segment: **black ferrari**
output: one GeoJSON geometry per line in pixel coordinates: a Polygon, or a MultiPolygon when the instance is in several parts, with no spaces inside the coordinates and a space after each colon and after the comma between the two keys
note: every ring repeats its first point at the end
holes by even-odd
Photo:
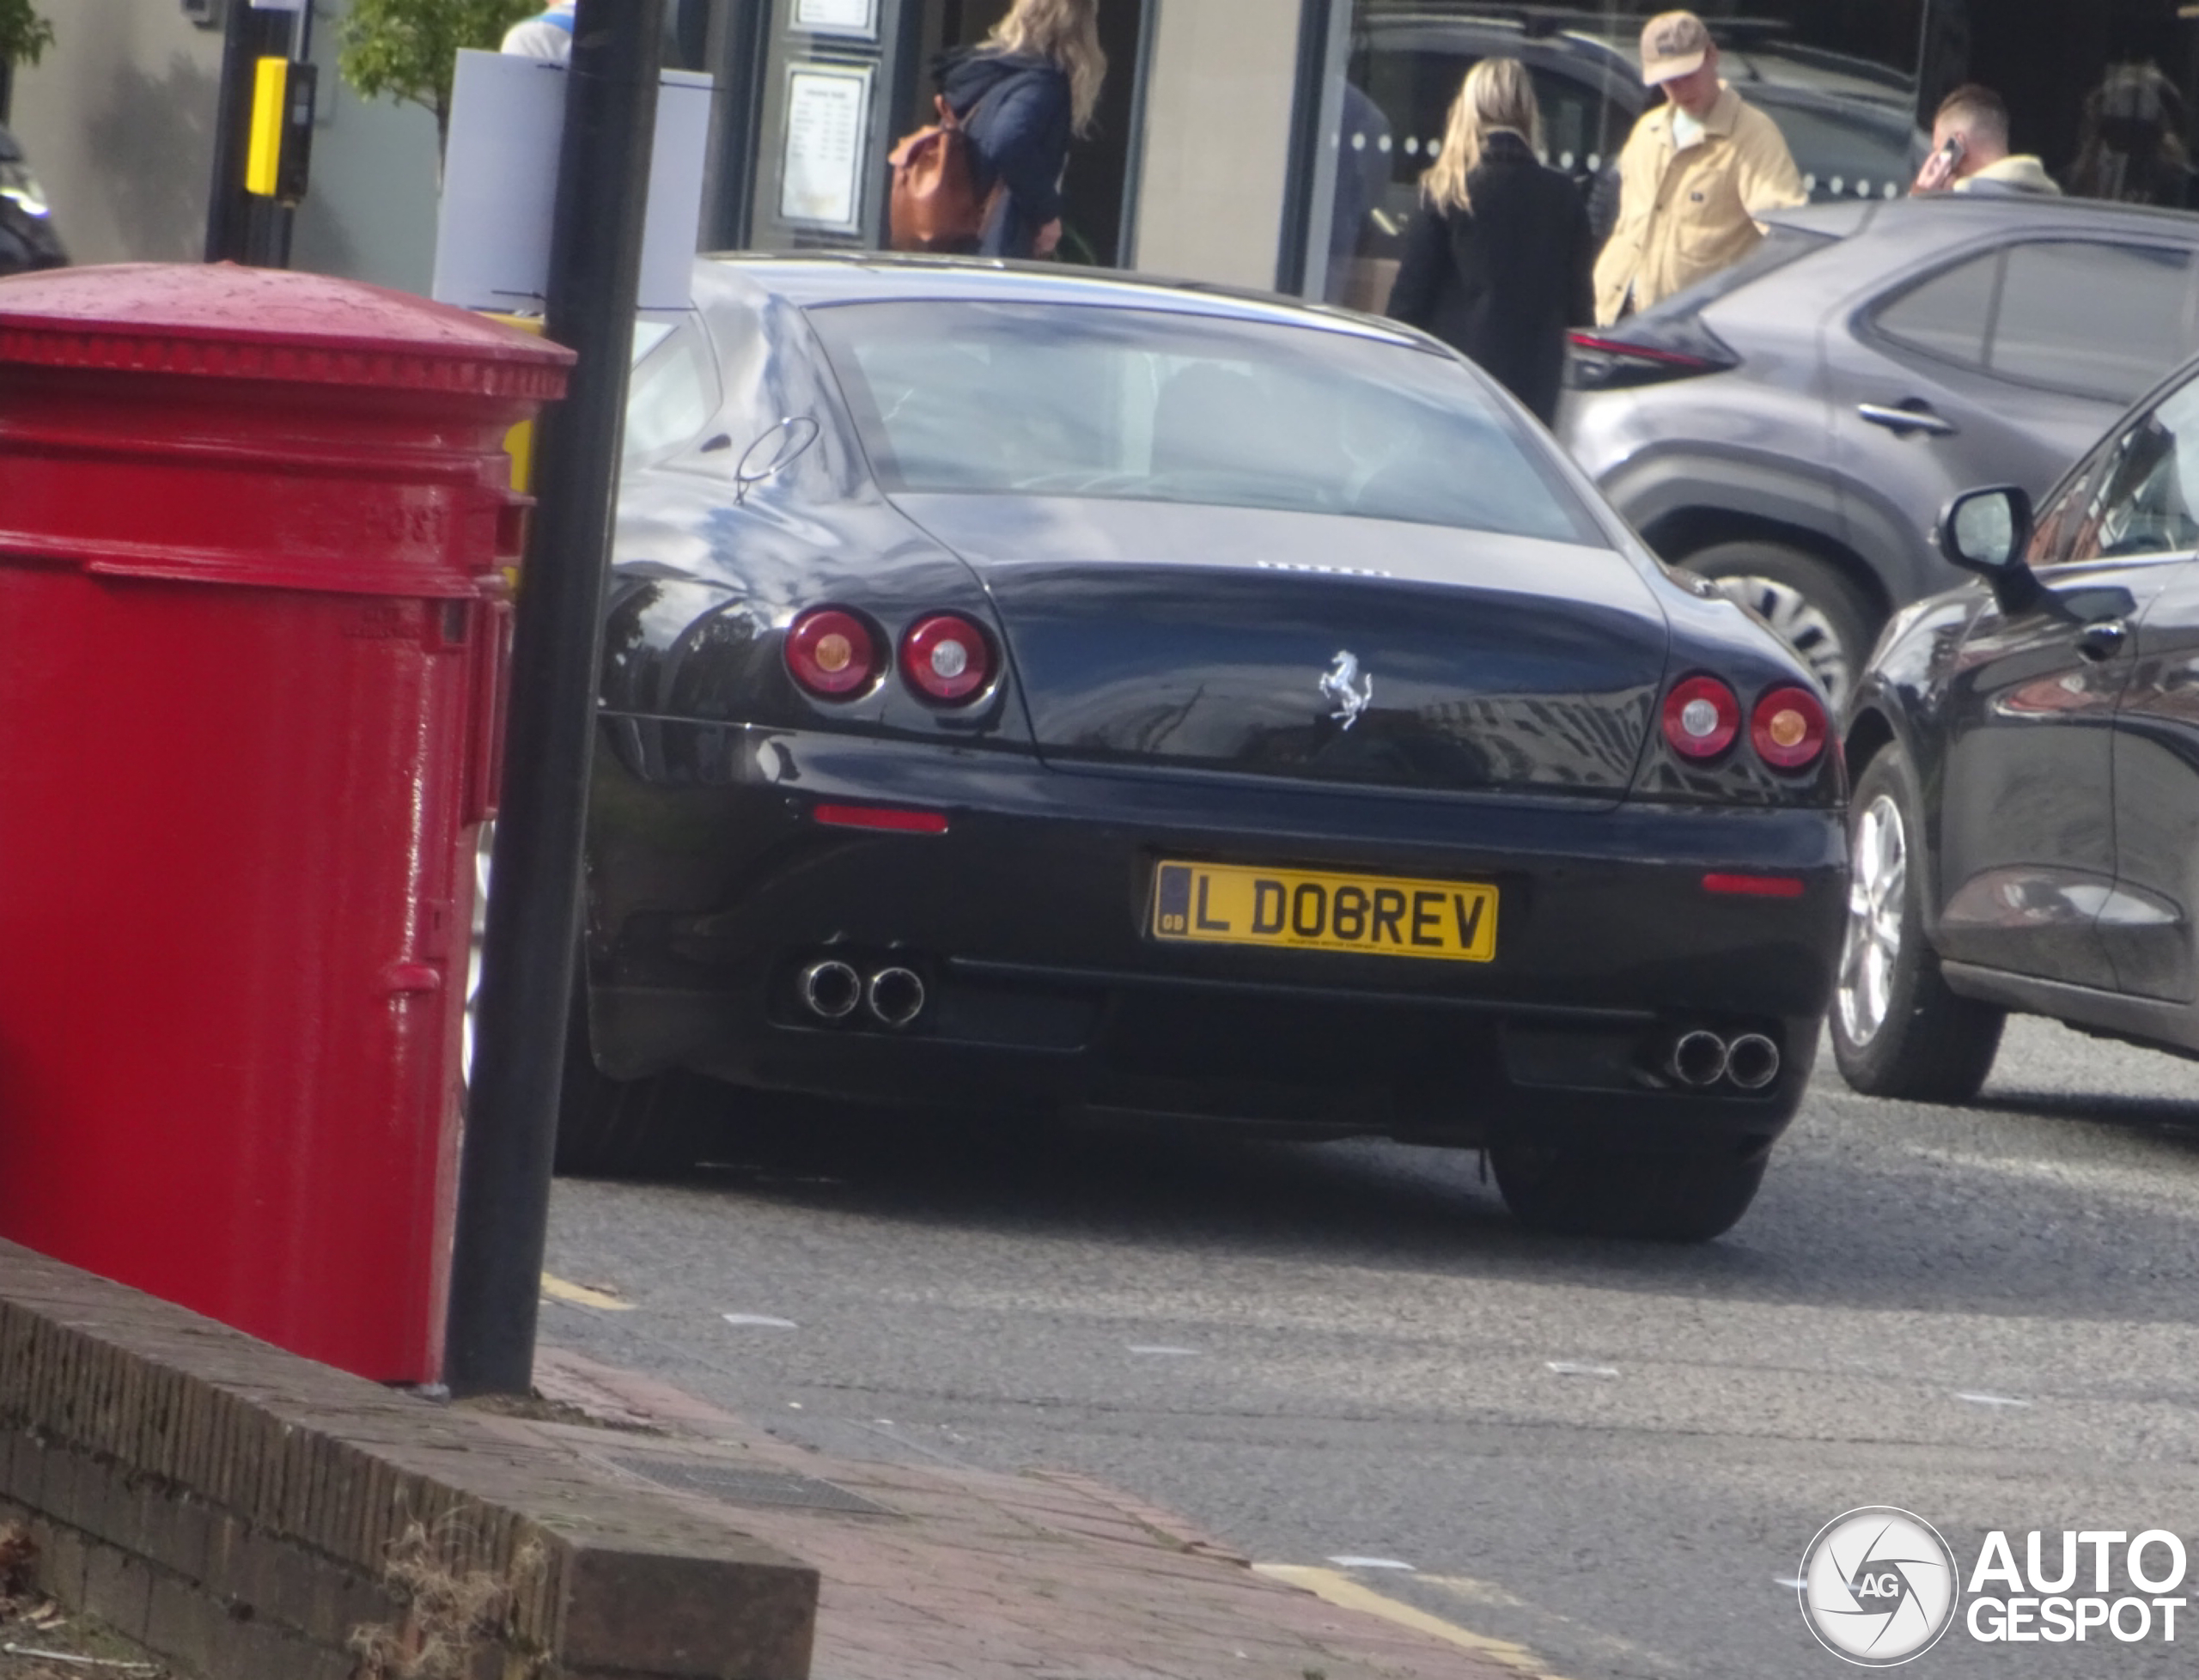
{"type": "Polygon", "coordinates": [[[2199,364],[2190,365],[2141,402],[2074,468],[2037,513],[2022,489],[1993,488],[1958,497],[1941,523],[1942,551],[1983,579],[1911,606],[1892,623],[1859,690],[1847,736],[1856,772],[1854,896],[1831,1026],[1836,1054],[1850,1084],[1875,1094],[1958,1103],[1976,1095],[1992,1067],[2008,1012],[2041,1014],[2104,1036],[2199,1055],[2199,364]]]}
{"type": "Polygon", "coordinates": [[[1659,565],[1523,411],[1442,345],[1384,322],[1270,300],[1036,268],[873,259],[708,259],[691,315],[647,326],[633,384],[591,800],[584,970],[558,1150],[566,1172],[641,1171],[691,1153],[695,1082],[925,1110],[1242,1128],[1307,1139],[1366,1135],[1487,1148],[1514,1214],[1551,1228],[1704,1239],[1741,1216],[1807,1080],[1847,902],[1843,767],[1819,693],[1778,642],[1732,604],[1659,565]]]}

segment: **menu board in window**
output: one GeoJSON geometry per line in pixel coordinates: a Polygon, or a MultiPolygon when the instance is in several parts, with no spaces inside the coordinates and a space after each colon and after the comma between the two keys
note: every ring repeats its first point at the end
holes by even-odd
{"type": "Polygon", "coordinates": [[[867,149],[872,69],[803,64],[789,70],[779,215],[787,223],[852,232],[859,226],[862,176],[867,149]]]}

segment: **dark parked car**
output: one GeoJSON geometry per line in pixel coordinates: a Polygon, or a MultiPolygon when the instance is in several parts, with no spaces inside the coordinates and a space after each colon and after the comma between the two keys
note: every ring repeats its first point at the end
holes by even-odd
{"type": "Polygon", "coordinates": [[[67,265],[68,259],[53,226],[46,198],[19,143],[9,131],[0,127],[0,275],[67,265]]]}
{"type": "Polygon", "coordinates": [[[1740,1216],[1807,1079],[1845,901],[1842,773],[1819,697],[1782,646],[1727,601],[1667,575],[1518,406],[1443,346],[1363,317],[1118,279],[918,261],[746,259],[701,264],[697,308],[638,364],[608,624],[589,837],[586,1006],[559,1144],[567,1169],[617,1170],[685,1150],[665,1083],[684,1076],[888,1105],[1137,1119],[1488,1147],[1513,1209],[1550,1227],[1702,1239],[1740,1216]]]}
{"type": "Polygon", "coordinates": [[[1931,541],[1934,520],[1952,494],[1978,483],[2010,482],[2041,495],[2128,404],[2199,345],[2199,216],[2092,202],[1961,196],[1802,209],[1774,217],[1770,236],[1745,264],[1607,331],[1576,335],[1559,433],[1613,503],[1665,559],[1722,582],[1799,648],[1837,704],[1844,702],[1888,613],[1956,580],[1931,541]]]}
{"type": "Polygon", "coordinates": [[[1976,492],[1955,502],[1941,530],[1948,555],[1984,578],[1911,607],[1897,618],[1862,681],[1846,739],[1857,779],[1854,804],[1855,889],[1831,1036],[1849,1083],[1876,1094],[1958,1102],[1974,1095],[1991,1067],[2007,1011],[2047,1015],[2097,1033],[2199,1053],[2199,375],[2188,368],[2124,418],[2056,487],[2034,521],[2029,495],[2016,487],[1976,492]]]}

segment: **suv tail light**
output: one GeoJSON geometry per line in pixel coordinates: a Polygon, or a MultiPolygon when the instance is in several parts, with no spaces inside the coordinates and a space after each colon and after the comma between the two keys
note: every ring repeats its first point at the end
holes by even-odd
{"type": "Polygon", "coordinates": [[[789,628],[784,643],[784,660],[796,684],[811,694],[827,699],[845,698],[865,691],[877,681],[880,665],[878,640],[867,623],[855,614],[840,608],[824,607],[801,613],[789,628]]]}
{"type": "MultiPolygon", "coordinates": [[[[1728,370],[1739,362],[1713,338],[1706,344],[1688,347],[1631,340],[1603,332],[1574,332],[1568,335],[1569,350],[1566,385],[1577,390],[1605,390],[1633,387],[1728,370]]],[[[1700,336],[1710,339],[1706,328],[1700,336]]]]}
{"type": "Polygon", "coordinates": [[[1751,736],[1755,751],[1766,763],[1780,770],[1801,770],[1815,763],[1824,752],[1830,734],[1829,721],[1822,703],[1806,690],[1789,686],[1773,690],[1759,699],[1751,718],[1751,736]]]}
{"type": "Polygon", "coordinates": [[[1676,685],[1667,696],[1662,713],[1662,730],[1671,746],[1685,758],[1700,761],[1716,758],[1733,744],[1742,727],[1742,710],[1737,697],[1727,685],[1715,678],[1697,674],[1676,685]]]}
{"type": "Polygon", "coordinates": [[[905,679],[923,696],[942,704],[959,704],[983,692],[992,679],[995,663],[990,642],[978,625],[957,613],[934,613],[919,619],[902,638],[899,665],[905,679]]]}

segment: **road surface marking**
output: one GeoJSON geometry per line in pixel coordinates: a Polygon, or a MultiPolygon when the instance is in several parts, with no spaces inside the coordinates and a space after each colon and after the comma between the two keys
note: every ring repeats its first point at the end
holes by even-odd
{"type": "Polygon", "coordinates": [[[800,1328],[794,1321],[768,1315],[734,1312],[726,1312],[721,1316],[728,1324],[737,1327],[794,1330],[800,1328]]]}
{"type": "Polygon", "coordinates": [[[1256,1573],[1304,1590],[1337,1607],[1362,1611],[1469,1651],[1534,1680],[1558,1680],[1526,1647],[1480,1634],[1374,1591],[1336,1570],[1311,1567],[1259,1562],[1252,1566],[1256,1573]]]}
{"type": "Polygon", "coordinates": [[[634,1304],[622,1300],[607,1293],[561,1279],[545,1272],[541,1275],[541,1293],[545,1297],[568,1304],[612,1312],[635,1310],[634,1304]]]}

